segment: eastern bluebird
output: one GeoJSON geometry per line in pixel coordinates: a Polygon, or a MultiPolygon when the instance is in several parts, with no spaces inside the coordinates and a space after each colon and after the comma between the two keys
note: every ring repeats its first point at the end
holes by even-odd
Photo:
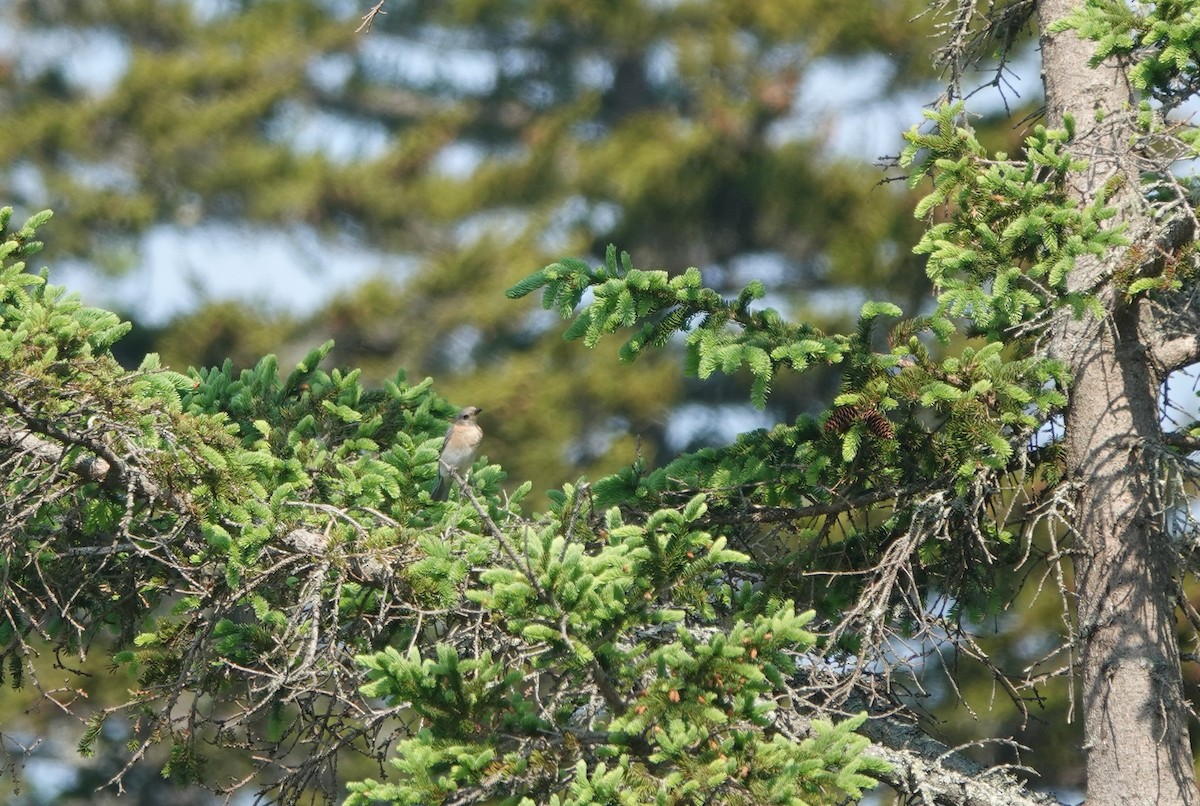
{"type": "Polygon", "coordinates": [[[477,415],[483,410],[474,406],[468,406],[460,411],[452,425],[447,430],[439,458],[437,483],[431,492],[434,501],[444,501],[448,496],[451,485],[450,467],[464,476],[469,470],[477,454],[483,435],[482,430],[476,421],[477,415]]]}

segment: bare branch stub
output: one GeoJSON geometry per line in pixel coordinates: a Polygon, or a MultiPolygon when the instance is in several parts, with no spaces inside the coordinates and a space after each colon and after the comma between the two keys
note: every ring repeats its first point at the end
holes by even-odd
{"type": "Polygon", "coordinates": [[[377,16],[386,15],[387,12],[382,9],[387,0],[379,0],[376,4],[370,8],[366,14],[361,18],[362,22],[356,29],[355,33],[369,33],[374,22],[377,16]]]}

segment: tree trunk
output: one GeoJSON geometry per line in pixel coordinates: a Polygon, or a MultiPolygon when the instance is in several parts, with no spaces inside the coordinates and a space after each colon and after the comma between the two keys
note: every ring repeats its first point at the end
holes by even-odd
{"type": "MultiPolygon", "coordinates": [[[[1072,290],[1099,288],[1109,315],[1103,322],[1089,315],[1065,322],[1054,334],[1050,350],[1069,363],[1072,379],[1066,421],[1067,480],[1075,486],[1077,624],[1088,779],[1087,806],[1130,806],[1134,804],[1193,804],[1200,801],[1197,795],[1176,641],[1173,570],[1177,562],[1150,491],[1152,449],[1161,442],[1156,399],[1160,379],[1154,376],[1138,331],[1139,305],[1126,303],[1111,285],[1112,272],[1125,256],[1116,251],[1099,259],[1081,259],[1069,281],[1072,290]]],[[[1048,24],[1066,15],[1078,0],[1040,0],[1038,8],[1049,125],[1060,126],[1066,114],[1073,115],[1078,129],[1071,152],[1088,160],[1088,167],[1076,177],[1074,189],[1082,203],[1090,203],[1106,181],[1117,175],[1126,180],[1110,203],[1121,211],[1112,224],[1124,223],[1131,238],[1148,229],[1139,219],[1139,175],[1128,146],[1134,131],[1126,71],[1109,61],[1094,70],[1087,63],[1093,47],[1072,31],[1046,36],[1048,24]]]]}

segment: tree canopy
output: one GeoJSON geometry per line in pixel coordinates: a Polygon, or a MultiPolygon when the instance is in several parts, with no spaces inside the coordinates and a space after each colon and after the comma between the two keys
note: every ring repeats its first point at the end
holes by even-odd
{"type": "MultiPolygon", "coordinates": [[[[452,399],[489,388],[490,408],[506,412],[489,430],[489,449],[540,491],[574,475],[610,473],[636,453],[659,463],[672,451],[731,438],[729,431],[672,430],[668,410],[685,400],[697,409],[745,404],[736,385],[697,387],[678,380],[669,357],[648,356],[619,384],[610,383],[610,355],[566,349],[546,318],[514,316],[502,293],[536,267],[569,253],[599,259],[614,242],[644,265],[704,268],[713,287],[731,294],[753,274],[768,273],[783,305],[827,323],[852,321],[859,305],[839,296],[889,288],[911,309],[928,298],[911,246],[919,234],[910,196],[858,156],[830,153],[830,122],[818,110],[838,93],[821,76],[853,76],[860,64],[888,82],[880,96],[923,85],[934,73],[925,56],[930,19],[908,24],[922,3],[855,3],[829,9],[817,3],[388,3],[367,32],[355,33],[364,4],[299,0],[221,4],[181,2],[21,2],[8,12],[16,42],[39,43],[35,54],[15,47],[12,68],[0,74],[10,136],[0,143],[0,194],[28,214],[50,207],[60,215],[45,252],[52,264],[81,259],[103,271],[144,271],[144,238],[152,232],[220,242],[232,232],[284,233],[298,240],[333,282],[347,247],[363,247],[410,261],[414,271],[345,290],[301,322],[227,304],[211,305],[167,325],[150,346],[169,366],[252,365],[267,351],[297,362],[312,344],[334,338],[333,360],[380,384],[401,366],[418,375],[433,374],[452,399]],[[85,80],[70,54],[113,51],[108,77],[85,80]]],[[[778,418],[820,410],[838,384],[832,374],[788,386],[771,404],[778,418]]],[[[244,271],[270,274],[256,253],[234,254],[244,271]]],[[[189,269],[201,276],[228,270],[202,258],[189,269]]],[[[135,306],[125,313],[136,323],[145,316],[135,306]]]]}
{"type": "MultiPolygon", "coordinates": [[[[774,303],[766,282],[729,271],[737,255],[760,248],[720,227],[692,229],[709,211],[741,238],[771,219],[758,209],[745,231],[713,197],[649,186],[620,200],[618,223],[577,243],[580,256],[539,261],[548,194],[520,195],[611,148],[606,180],[645,142],[713,173],[706,193],[737,190],[759,158],[790,193],[806,187],[782,169],[765,122],[736,115],[773,102],[740,72],[774,60],[799,38],[817,53],[845,53],[886,39],[888,16],[865,13],[855,27],[805,26],[778,5],[630,4],[606,11],[567,3],[446,6],[435,15],[397,4],[436,47],[441,25],[512,67],[509,102],[540,114],[505,125],[510,108],[473,99],[405,114],[407,136],[448,114],[454,139],[509,128],[533,140],[460,182],[497,172],[479,213],[515,196],[520,234],[506,241],[492,231],[429,251],[431,269],[393,298],[428,309],[415,337],[434,345],[466,276],[497,298],[471,321],[508,364],[523,360],[513,335],[531,326],[530,295],[566,321],[555,356],[597,355],[593,382],[636,400],[639,368],[733,388],[763,410],[792,375],[837,384],[827,406],[661,462],[637,455],[613,473],[556,484],[539,504],[513,466],[480,459],[444,503],[429,496],[451,404],[433,381],[402,370],[371,384],[327,342],[283,368],[275,356],[181,372],[152,352],[128,368],[113,357],[131,325],[66,293],[29,265],[60,219],[0,215],[0,519],[0,652],[7,677],[82,721],[79,750],[86,755],[123,735],[125,760],[106,783],[118,790],[150,755],[173,781],[286,802],[342,799],[350,803],[843,803],[882,781],[915,803],[1051,803],[1003,767],[987,769],[921,731],[922,694],[982,672],[1028,713],[1051,696],[1080,711],[1088,804],[1197,801],[1181,662],[1200,622],[1187,587],[1193,565],[1196,415],[1169,383],[1200,357],[1195,296],[1195,198],[1181,161],[1194,156],[1196,135],[1181,114],[1199,65],[1195,3],[1020,2],[979,13],[967,0],[934,4],[948,85],[895,162],[915,193],[913,251],[936,295],[933,308],[869,297],[847,324],[774,303]],[[1046,108],[1011,154],[983,145],[964,78],[985,51],[1004,62],[1029,24],[1041,42],[1046,108]],[[610,50],[612,86],[642,80],[681,114],[654,131],[642,105],[607,118],[603,80],[586,114],[555,109],[561,81],[587,82],[588,70],[555,72],[517,47],[550,31],[577,34],[573,56],[602,32],[631,48],[610,50]],[[54,687],[46,660],[68,671],[98,654],[133,681],[119,701],[88,704],[73,685],[54,687]],[[997,648],[1018,606],[1047,599],[1063,625],[1034,649],[997,648]],[[670,23],[676,97],[654,85],[651,56],[666,34],[649,23],[670,23]],[[727,24],[727,38],[686,35],[699,25],[727,24]],[[753,160],[722,163],[747,135],[753,160]],[[622,251],[623,234],[645,251],[622,251]]],[[[222,59],[249,58],[234,32],[262,25],[310,37],[330,20],[314,6],[255,3],[202,16],[188,6],[119,4],[97,7],[143,25],[147,64],[167,76],[170,31],[220,29],[223,43],[188,75],[219,89],[222,59]]],[[[273,185],[285,175],[251,170],[305,162],[254,125],[230,146],[275,159],[204,159],[224,125],[188,127],[171,97],[132,111],[193,139],[187,186],[248,215],[251,179],[273,185]]],[[[437,173],[419,138],[376,161],[417,156],[412,180],[341,211],[358,227],[391,210],[385,231],[411,246],[463,214],[411,203],[437,173]]],[[[77,183],[73,154],[43,132],[6,156],[21,161],[35,145],[62,162],[61,183],[77,183]]],[[[63,240],[61,258],[112,227],[101,216],[63,240]]],[[[212,111],[256,85],[237,78],[213,95],[212,111]]],[[[283,41],[262,75],[296,67],[283,41]]],[[[362,168],[310,154],[329,176],[362,168]]],[[[851,222],[813,253],[830,261],[851,222]]],[[[64,129],[90,106],[78,99],[62,108],[64,129]]],[[[121,86],[157,89],[132,66],[121,86]]],[[[545,427],[523,433],[521,444],[560,438],[545,427]]],[[[166,210],[147,171],[147,209],[166,210]]],[[[499,406],[498,421],[516,409],[519,391],[499,406]]],[[[532,365],[529,384],[541,384],[547,364],[532,365]]],[[[792,273],[803,260],[778,247],[792,273]]],[[[365,172],[345,192],[369,189],[365,172]]],[[[111,141],[96,156],[124,153],[111,141]]]]}

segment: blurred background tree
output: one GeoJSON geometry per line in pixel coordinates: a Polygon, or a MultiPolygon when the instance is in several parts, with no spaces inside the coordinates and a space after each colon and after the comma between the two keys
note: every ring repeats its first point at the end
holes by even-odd
{"type": "MultiPolygon", "coordinates": [[[[0,146],[0,198],[23,214],[49,206],[57,212],[43,261],[53,266],[76,265],[67,278],[113,277],[135,292],[121,300],[100,298],[140,325],[122,345],[132,366],[145,351],[159,351],[168,366],[251,365],[264,353],[278,353],[285,368],[327,337],[337,341],[333,364],[362,368],[369,383],[406,369],[411,379],[431,374],[450,401],[482,406],[487,455],[539,491],[584,474],[594,478],[640,458],[655,466],[676,453],[827,406],[839,384],[837,373],[780,379],[764,413],[749,407],[740,380],[679,381],[674,356],[658,352],[613,375],[615,346],[586,351],[564,343],[555,315],[529,308],[515,319],[503,289],[562,254],[598,259],[610,241],[631,253],[637,265],[677,271],[698,265],[710,286],[733,291],[752,278],[766,282],[771,303],[791,319],[844,325],[868,298],[893,300],[913,315],[928,304],[928,283],[911,248],[919,236],[912,195],[899,183],[884,184],[875,157],[900,151],[900,132],[916,119],[915,107],[937,95],[929,55],[936,20],[923,0],[894,0],[833,4],[802,0],[488,0],[389,0],[368,31],[355,31],[369,4],[347,0],[13,0],[0,11],[0,105],[7,111],[0,146]],[[212,292],[216,277],[259,279],[253,298],[228,299],[212,292]],[[184,292],[198,304],[152,310],[153,282],[184,292]]],[[[1025,135],[1018,122],[1039,103],[1032,97],[982,129],[999,149],[1025,135]]],[[[1058,739],[1035,764],[1044,772],[1071,764],[1073,740],[1058,739]]],[[[978,708],[992,701],[989,679],[956,681],[978,708]]],[[[1011,649],[1013,663],[1028,663],[1037,641],[1011,649]]],[[[949,738],[971,736],[970,716],[951,725],[949,738]]],[[[935,686],[931,703],[954,700],[935,686]]],[[[1038,621],[1029,636],[1058,625],[1038,621]]]]}
{"type": "MultiPolygon", "coordinates": [[[[661,359],[645,361],[622,384],[609,381],[610,356],[563,349],[550,317],[531,312],[513,327],[503,290],[532,269],[567,254],[599,257],[612,241],[645,266],[700,267],[713,287],[739,287],[751,276],[767,281],[775,304],[797,317],[837,322],[873,293],[919,309],[927,287],[910,248],[917,230],[910,197],[840,138],[897,152],[903,117],[868,138],[828,114],[848,90],[879,109],[889,96],[929,86],[928,19],[908,23],[925,4],[914,0],[829,5],[805,0],[785,2],[391,2],[366,33],[354,30],[368,5],[351,1],[161,2],[155,0],[38,0],[13,3],[4,21],[14,46],[0,71],[8,134],[0,145],[0,195],[23,211],[53,207],[60,222],[45,258],[52,266],[74,257],[90,270],[147,275],[147,263],[168,261],[200,287],[220,272],[260,276],[260,300],[212,300],[158,325],[146,338],[170,365],[250,364],[268,350],[294,355],[330,336],[337,340],[336,360],[379,380],[403,365],[414,377],[432,373],[450,399],[484,407],[489,453],[539,490],[581,473],[599,475],[633,460],[638,444],[650,464],[671,452],[822,407],[837,380],[779,391],[765,417],[742,406],[743,396],[679,386],[661,359]],[[322,290],[310,310],[294,316],[287,287],[270,279],[301,253],[322,290]],[[291,251],[281,259],[264,245],[283,240],[291,251]]],[[[140,294],[120,306],[134,321],[149,324],[140,294]]]]}

